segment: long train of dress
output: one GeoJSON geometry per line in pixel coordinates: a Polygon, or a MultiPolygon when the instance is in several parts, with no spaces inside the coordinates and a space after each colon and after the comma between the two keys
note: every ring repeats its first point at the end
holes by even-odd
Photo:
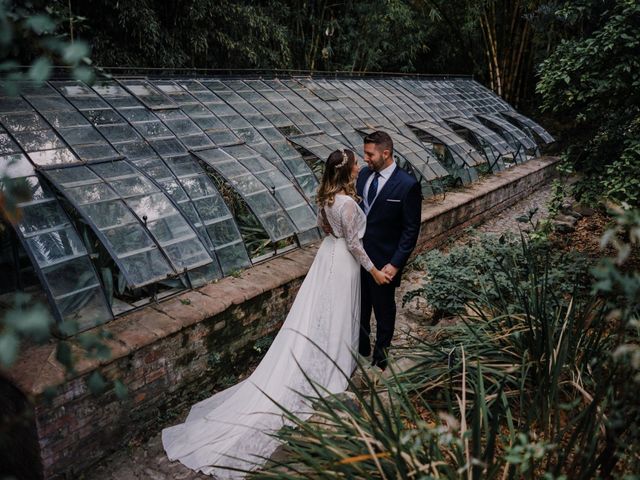
{"type": "Polygon", "coordinates": [[[256,369],[246,380],[193,406],[185,422],[162,431],[162,440],[166,453],[171,460],[178,460],[188,467],[219,478],[241,478],[243,474],[223,467],[251,470],[263,464],[279,445],[278,441],[269,434],[279,430],[286,422],[276,402],[305,420],[312,414],[311,410],[299,393],[312,394],[313,390],[300,369],[314,381],[330,392],[337,393],[346,389],[347,380],[339,368],[348,375],[356,368],[353,353],[357,345],[360,311],[360,265],[349,250],[346,239],[328,236],[323,241],[282,327],[265,356],[256,369]],[[317,344],[317,349],[309,340],[317,344]]]}

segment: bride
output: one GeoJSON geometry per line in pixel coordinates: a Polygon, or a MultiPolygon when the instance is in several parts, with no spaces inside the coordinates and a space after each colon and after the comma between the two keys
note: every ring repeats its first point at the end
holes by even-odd
{"type": "Polygon", "coordinates": [[[242,478],[245,471],[256,469],[266,462],[280,444],[272,435],[286,424],[281,407],[295,413],[304,420],[311,416],[312,410],[303,396],[313,394],[314,390],[306,377],[330,393],[339,393],[347,388],[347,380],[342,372],[351,373],[356,368],[353,352],[357,350],[360,313],[360,266],[368,271],[378,284],[388,283],[391,278],[375,267],[363,249],[362,240],[366,226],[366,216],[358,204],[355,183],[359,169],[354,153],[350,150],[336,150],[328,157],[317,197],[319,206],[318,225],[322,224],[323,216],[334,232],[324,239],[283,325],[265,356],[256,369],[246,380],[193,406],[185,422],[162,431],[162,443],[170,460],[178,460],[188,467],[219,478],[242,478]]]}

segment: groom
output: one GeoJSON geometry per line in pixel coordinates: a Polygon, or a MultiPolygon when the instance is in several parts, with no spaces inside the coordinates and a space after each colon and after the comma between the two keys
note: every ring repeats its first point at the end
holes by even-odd
{"type": "Polygon", "coordinates": [[[384,370],[387,365],[387,353],[390,346],[394,331],[396,313],[395,290],[400,284],[402,270],[416,244],[420,228],[421,210],[421,190],[418,181],[396,165],[393,155],[393,141],[386,132],[376,131],[364,137],[364,159],[367,165],[360,171],[357,181],[357,192],[362,200],[360,205],[367,216],[367,226],[363,241],[364,249],[377,268],[381,269],[392,278],[390,283],[382,285],[376,284],[372,276],[361,270],[361,324],[359,344],[359,353],[367,358],[372,352],[372,364],[384,370]],[[370,334],[371,330],[370,321],[372,309],[375,314],[377,328],[374,346],[371,353],[370,334]]]}

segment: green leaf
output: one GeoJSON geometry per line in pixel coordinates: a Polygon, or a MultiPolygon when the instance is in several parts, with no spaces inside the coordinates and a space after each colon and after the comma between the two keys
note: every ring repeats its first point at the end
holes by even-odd
{"type": "Polygon", "coordinates": [[[102,393],[107,387],[107,383],[99,372],[94,371],[90,376],[87,382],[87,385],[89,389],[94,395],[98,395],[102,393]]]}
{"type": "Polygon", "coordinates": [[[20,342],[18,337],[13,331],[6,331],[0,335],[0,365],[7,367],[13,364],[17,357],[20,342]]]}
{"type": "Polygon", "coordinates": [[[63,53],[63,59],[66,63],[70,65],[74,65],[80,62],[84,58],[88,56],[90,51],[89,47],[87,43],[83,41],[76,41],[76,42],[69,44],[64,48],[63,53]]]}
{"type": "Polygon", "coordinates": [[[21,317],[19,322],[15,324],[15,330],[35,340],[36,342],[41,343],[50,337],[50,327],[52,320],[48,312],[40,306],[37,306],[21,312],[21,317]]]}
{"type": "Polygon", "coordinates": [[[73,371],[73,360],[69,343],[62,341],[58,343],[56,351],[56,357],[57,361],[63,365],[68,371],[73,371]]]}
{"type": "Polygon", "coordinates": [[[34,15],[28,18],[25,23],[32,31],[39,35],[47,33],[53,33],[56,27],[56,22],[47,15],[40,14],[38,15],[34,15]]]}
{"type": "Polygon", "coordinates": [[[28,78],[37,82],[42,82],[46,81],[49,77],[52,69],[52,65],[49,59],[44,57],[41,57],[34,61],[29,70],[28,74],[28,78]]]}
{"type": "Polygon", "coordinates": [[[73,69],[73,75],[76,80],[83,82],[87,84],[92,84],[95,80],[95,73],[93,69],[89,67],[85,66],[79,66],[73,69]]]}
{"type": "Polygon", "coordinates": [[[76,320],[66,320],[58,324],[57,328],[61,335],[66,336],[71,336],[77,333],[79,329],[79,326],[76,320]]]}
{"type": "Polygon", "coordinates": [[[128,390],[127,388],[121,380],[118,379],[114,381],[114,389],[116,396],[121,400],[125,400],[128,396],[128,390]]]}

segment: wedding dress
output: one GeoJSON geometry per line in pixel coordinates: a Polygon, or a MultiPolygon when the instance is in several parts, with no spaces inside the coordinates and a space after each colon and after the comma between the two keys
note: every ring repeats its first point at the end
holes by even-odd
{"type": "Polygon", "coordinates": [[[366,226],[366,216],[354,200],[346,195],[336,195],[334,205],[323,207],[334,234],[325,237],[282,327],[262,361],[247,379],[193,406],[185,422],[162,431],[162,440],[166,453],[171,460],[178,460],[188,467],[219,478],[241,478],[245,474],[224,467],[252,470],[265,463],[280,443],[271,435],[287,423],[278,404],[305,420],[311,416],[312,409],[301,395],[313,395],[314,391],[302,371],[314,382],[331,393],[339,393],[347,388],[346,375],[350,375],[356,367],[353,352],[357,350],[360,309],[360,265],[369,270],[373,265],[361,245],[366,226]]]}

